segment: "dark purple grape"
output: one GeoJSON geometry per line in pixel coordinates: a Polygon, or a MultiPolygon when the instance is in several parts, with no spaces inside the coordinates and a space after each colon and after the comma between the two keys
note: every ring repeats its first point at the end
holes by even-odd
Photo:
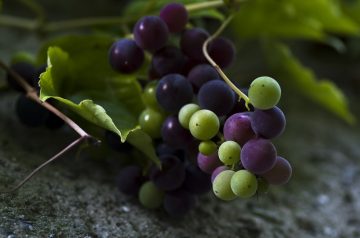
{"type": "Polygon", "coordinates": [[[228,66],[234,61],[235,55],[235,47],[233,43],[229,40],[225,38],[221,37],[214,39],[210,44],[208,49],[210,57],[222,68],[226,68],[228,66]]]}
{"type": "Polygon", "coordinates": [[[153,52],[165,46],[167,42],[169,34],[169,31],[165,23],[160,17],[156,16],[145,16],[138,20],[138,21],[134,27],[133,32],[135,41],[138,46],[145,50],[149,50],[149,51],[153,52]]]}
{"type": "Polygon", "coordinates": [[[132,73],[140,68],[144,61],[144,53],[142,49],[138,47],[134,40],[126,39],[122,39],[115,42],[111,47],[109,51],[109,62],[113,69],[121,73],[132,73]]]}
{"type": "Polygon", "coordinates": [[[251,122],[252,128],[256,134],[264,138],[268,139],[272,139],[282,134],[285,128],[286,122],[285,116],[281,109],[277,107],[276,107],[266,110],[262,110],[256,109],[252,114],[251,118],[251,122]]]}
{"type": "Polygon", "coordinates": [[[180,47],[183,53],[189,57],[190,58],[196,60],[204,61],[206,60],[204,55],[202,49],[203,44],[209,36],[208,32],[203,29],[199,28],[194,28],[184,31],[183,33],[180,40],[180,47]]]}
{"type": "Polygon", "coordinates": [[[49,115],[49,111],[47,110],[39,104],[22,94],[18,98],[15,106],[16,114],[20,121],[21,122],[25,125],[31,127],[35,127],[39,126],[44,125],[45,122],[49,115]]]}
{"type": "Polygon", "coordinates": [[[179,74],[170,74],[163,77],[159,82],[157,87],[156,96],[159,105],[167,111],[177,111],[184,105],[191,102],[193,97],[193,92],[192,87],[189,81],[183,76],[179,74]]]}
{"type": "Polygon", "coordinates": [[[187,23],[188,19],[188,13],[184,5],[177,3],[169,3],[162,8],[160,12],[160,18],[165,22],[168,27],[169,31],[173,33],[180,32],[184,29],[187,23]]]}
{"type": "Polygon", "coordinates": [[[140,167],[135,165],[131,165],[121,169],[119,173],[116,178],[116,182],[117,186],[120,191],[121,192],[128,195],[135,196],[137,195],[139,190],[141,186],[145,181],[145,177],[142,175],[142,171],[140,167]]]}
{"type": "MultiPolygon", "coordinates": [[[[34,85],[34,81],[33,79],[36,72],[35,68],[32,64],[25,62],[18,62],[20,63],[16,63],[10,66],[10,68],[14,71],[20,76],[31,86],[36,86],[34,85]]],[[[15,79],[9,74],[8,73],[6,78],[8,83],[10,87],[17,91],[21,92],[25,92],[25,91],[15,79]]]]}
{"type": "Polygon", "coordinates": [[[207,109],[214,112],[218,116],[223,116],[230,112],[234,105],[235,101],[235,93],[231,89],[224,81],[220,80],[212,80],[204,84],[203,84],[199,91],[197,96],[199,104],[203,109],[207,109]]]}
{"type": "Polygon", "coordinates": [[[175,191],[169,192],[165,194],[164,201],[164,208],[165,210],[171,217],[178,218],[182,217],[195,207],[196,203],[196,200],[195,196],[186,191],[182,190],[177,190],[175,191]]]}
{"type": "Polygon", "coordinates": [[[150,178],[158,188],[167,191],[171,191],[176,189],[180,187],[183,183],[185,179],[185,167],[181,160],[176,157],[172,155],[164,155],[160,156],[161,164],[161,169],[157,167],[153,167],[150,173],[150,178]]]}
{"type": "Polygon", "coordinates": [[[160,143],[156,148],[156,153],[158,156],[169,155],[173,155],[180,159],[183,163],[185,160],[185,151],[181,149],[176,149],[173,147],[165,143],[160,143]]]}
{"type": "Polygon", "coordinates": [[[245,169],[246,169],[253,173],[257,174],[261,174],[265,173],[274,167],[276,161],[277,153],[276,149],[272,143],[268,140],[260,138],[255,138],[257,139],[252,139],[247,142],[243,147],[241,151],[241,162],[245,169]]]}
{"type": "Polygon", "coordinates": [[[292,173],[292,168],[289,162],[285,159],[283,157],[277,156],[277,158],[274,167],[265,173],[260,175],[270,184],[273,185],[281,185],[285,184],[290,180],[292,173]]]}
{"type": "Polygon", "coordinates": [[[195,67],[200,64],[203,64],[203,61],[193,60],[195,59],[190,59],[189,57],[185,56],[185,62],[182,73],[181,73],[182,75],[187,76],[191,70],[195,67]]]}
{"type": "Polygon", "coordinates": [[[211,176],[208,174],[199,169],[199,167],[195,165],[189,164],[186,168],[186,177],[183,186],[183,188],[193,194],[204,194],[211,190],[212,186],[211,181],[211,176]]]}
{"type": "Polygon", "coordinates": [[[151,64],[152,69],[155,71],[156,75],[160,76],[161,77],[167,74],[174,73],[181,73],[185,64],[185,58],[181,52],[177,47],[171,46],[165,46],[165,47],[157,51],[156,52],[153,56],[151,64]]]}
{"type": "Polygon", "coordinates": [[[213,182],[218,174],[219,174],[223,171],[228,170],[230,169],[226,166],[225,165],[217,167],[212,173],[211,176],[211,182],[213,182]]]}
{"type": "Polygon", "coordinates": [[[164,142],[172,147],[177,149],[182,148],[182,149],[186,148],[189,143],[193,141],[193,138],[190,132],[181,126],[177,116],[169,116],[164,122],[161,131],[162,138],[164,142]]]}
{"type": "Polygon", "coordinates": [[[195,66],[189,73],[187,78],[191,83],[197,90],[201,88],[201,86],[211,80],[219,79],[219,76],[216,70],[211,66],[207,64],[202,64],[195,66]]]}
{"type": "Polygon", "coordinates": [[[126,142],[122,143],[119,136],[115,133],[111,131],[106,130],[105,133],[105,141],[113,150],[121,152],[129,152],[132,148],[132,146],[128,143],[126,142]]]}
{"type": "Polygon", "coordinates": [[[216,151],[214,154],[207,156],[200,153],[198,153],[197,160],[197,164],[200,169],[204,172],[208,174],[212,174],[215,169],[220,166],[223,165],[218,156],[218,152],[216,151]]]}
{"type": "Polygon", "coordinates": [[[229,117],[225,122],[223,130],[224,138],[225,140],[229,140],[234,141],[238,143],[242,146],[243,145],[248,141],[253,138],[255,138],[255,134],[251,126],[251,112],[246,112],[242,113],[237,113],[229,117]]]}
{"type": "Polygon", "coordinates": [[[49,114],[45,122],[45,126],[50,129],[55,130],[60,128],[66,123],[63,120],[53,113],[49,113],[49,114]]]}

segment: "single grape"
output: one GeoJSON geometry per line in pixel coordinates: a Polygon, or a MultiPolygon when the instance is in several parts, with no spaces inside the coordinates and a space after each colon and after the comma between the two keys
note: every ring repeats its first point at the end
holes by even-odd
{"type": "Polygon", "coordinates": [[[159,138],[161,135],[161,129],[164,119],[164,117],[161,112],[159,112],[150,108],[147,108],[140,114],[139,119],[139,123],[142,130],[148,134],[153,138],[159,138]]]}
{"type": "Polygon", "coordinates": [[[167,213],[172,217],[177,218],[182,217],[195,207],[196,203],[196,201],[195,196],[184,190],[178,190],[174,191],[168,192],[165,194],[164,201],[164,208],[167,213]]]}
{"type": "Polygon", "coordinates": [[[207,156],[212,154],[216,152],[217,151],[217,147],[216,143],[210,140],[206,141],[202,141],[199,145],[198,149],[201,154],[206,155],[207,155],[207,156]]]}
{"type": "Polygon", "coordinates": [[[249,96],[250,102],[255,108],[259,109],[264,110],[272,108],[279,102],[281,95],[281,90],[280,86],[277,82],[277,81],[270,77],[264,76],[255,79],[251,84],[249,90],[249,96]]]}
{"type": "Polygon", "coordinates": [[[251,126],[251,113],[236,113],[231,116],[226,120],[223,129],[224,140],[231,140],[236,142],[242,146],[248,141],[253,138],[255,138],[255,134],[251,126]]]}
{"type": "Polygon", "coordinates": [[[268,171],[274,167],[276,160],[277,153],[276,149],[272,143],[268,140],[260,138],[255,138],[257,139],[252,139],[247,142],[242,148],[241,153],[241,160],[242,164],[246,170],[248,170],[253,173],[258,174],[262,174],[268,171]]]}
{"type": "MultiPolygon", "coordinates": [[[[25,62],[17,62],[19,63],[12,64],[10,67],[10,69],[17,73],[20,77],[21,77],[31,86],[35,86],[33,80],[33,78],[35,74],[35,68],[32,64],[25,62]]],[[[25,92],[25,91],[15,79],[9,74],[8,73],[6,78],[8,83],[10,87],[17,91],[21,92],[25,92]]]]}
{"type": "Polygon", "coordinates": [[[210,44],[208,50],[210,56],[221,68],[225,68],[227,67],[234,61],[235,57],[235,47],[233,43],[228,39],[223,37],[219,37],[212,40],[210,44]]]}
{"type": "Polygon", "coordinates": [[[223,171],[217,175],[213,182],[213,191],[216,196],[217,197],[223,200],[227,201],[234,200],[236,197],[231,188],[231,181],[232,177],[235,173],[234,171],[230,170],[226,170],[224,171],[223,171]]]}
{"type": "Polygon", "coordinates": [[[212,174],[214,170],[218,167],[222,165],[221,161],[219,160],[217,152],[216,152],[211,155],[209,155],[207,156],[200,153],[198,153],[197,160],[197,164],[200,169],[204,172],[208,174],[212,174]]]}
{"type": "Polygon", "coordinates": [[[145,181],[145,177],[142,175],[142,171],[140,167],[135,165],[131,165],[125,167],[121,169],[116,178],[116,182],[117,186],[120,191],[121,192],[127,195],[136,196],[138,193],[141,186],[145,181]]]}
{"type": "Polygon", "coordinates": [[[215,68],[207,64],[201,64],[192,68],[187,77],[188,79],[194,87],[195,88],[198,90],[202,87],[201,86],[211,80],[219,79],[219,76],[215,68]]]}
{"type": "Polygon", "coordinates": [[[197,104],[191,103],[183,106],[180,110],[178,116],[179,121],[183,128],[189,129],[189,124],[191,116],[196,112],[200,110],[200,108],[197,104]]]}
{"type": "Polygon", "coordinates": [[[138,47],[134,40],[128,39],[122,39],[115,42],[111,47],[109,51],[109,62],[113,69],[121,73],[126,73],[124,74],[132,73],[140,68],[144,61],[144,53],[142,49],[138,47]]]}
{"type": "Polygon", "coordinates": [[[252,197],[256,193],[258,186],[258,184],[256,176],[250,172],[246,170],[240,170],[236,172],[235,172],[231,179],[231,188],[234,194],[235,194],[241,198],[248,198],[252,197]]]}
{"type": "Polygon", "coordinates": [[[161,79],[158,84],[156,95],[157,100],[161,107],[168,111],[177,111],[184,105],[191,102],[193,97],[193,91],[191,85],[185,77],[179,74],[168,74],[161,79]]]}
{"type": "Polygon", "coordinates": [[[189,128],[192,135],[196,138],[200,140],[208,140],[215,136],[218,133],[220,126],[219,118],[216,115],[216,114],[209,110],[203,109],[196,112],[191,116],[189,124],[189,128]]]}
{"type": "Polygon", "coordinates": [[[112,131],[106,130],[105,133],[104,138],[105,136],[105,142],[114,150],[121,152],[129,152],[132,148],[132,146],[127,142],[122,143],[120,139],[120,136],[112,131]]]}
{"type": "Polygon", "coordinates": [[[150,209],[154,209],[159,208],[162,204],[164,200],[164,192],[157,188],[153,182],[149,181],[143,184],[140,189],[139,194],[139,200],[142,205],[146,208],[150,209]]]}
{"type": "Polygon", "coordinates": [[[286,122],[286,120],[283,112],[277,107],[276,107],[269,109],[265,110],[261,110],[257,109],[252,113],[251,118],[251,122],[252,128],[256,134],[264,138],[268,139],[272,139],[282,134],[285,128],[286,122]]]}
{"type": "Polygon", "coordinates": [[[239,144],[233,141],[226,141],[222,143],[219,148],[218,153],[220,160],[226,165],[234,165],[234,164],[239,162],[240,160],[240,156],[241,148],[239,144]]]}
{"type": "Polygon", "coordinates": [[[176,149],[165,143],[160,143],[156,148],[156,154],[159,156],[168,155],[172,155],[180,159],[182,162],[185,161],[185,151],[181,149],[176,149]]]}
{"type": "Polygon", "coordinates": [[[15,54],[11,56],[11,60],[10,63],[11,65],[19,63],[23,63],[25,62],[30,64],[33,65],[35,64],[35,60],[33,55],[29,53],[24,51],[19,51],[21,52],[16,52],[15,54]]]}
{"type": "Polygon", "coordinates": [[[133,32],[135,41],[138,46],[145,50],[149,50],[149,51],[153,52],[165,46],[167,42],[169,34],[169,31],[165,23],[160,17],[154,16],[145,16],[138,20],[134,27],[133,32]]]}
{"type": "Polygon", "coordinates": [[[25,95],[21,94],[17,99],[15,107],[16,113],[17,116],[21,123],[22,123],[27,126],[32,127],[36,127],[40,126],[44,124],[49,115],[49,111],[48,111],[43,107],[39,104],[32,100],[26,97],[25,95]]]}
{"type": "Polygon", "coordinates": [[[212,184],[218,174],[220,174],[222,171],[229,170],[229,168],[227,166],[223,165],[218,167],[214,170],[213,171],[211,176],[211,180],[212,184]]]}
{"type": "Polygon", "coordinates": [[[209,36],[208,32],[201,28],[191,28],[193,29],[186,30],[183,32],[180,41],[180,47],[183,53],[192,59],[201,61],[205,61],[205,58],[202,49],[203,44],[209,36]]]}
{"type": "Polygon", "coordinates": [[[176,47],[172,46],[166,46],[155,52],[152,59],[151,66],[158,76],[161,77],[171,73],[178,73],[180,74],[183,70],[184,65],[185,67],[185,58],[181,51],[176,47]]]}
{"type": "Polygon", "coordinates": [[[156,90],[158,82],[156,81],[150,81],[145,87],[143,91],[142,98],[144,103],[146,107],[159,111],[161,110],[160,106],[157,101],[156,96],[156,90]]]}
{"type": "Polygon", "coordinates": [[[277,158],[274,167],[268,171],[260,175],[270,184],[273,185],[281,185],[285,184],[290,180],[292,173],[292,168],[289,162],[285,159],[283,157],[277,156],[277,158]]]}
{"type": "Polygon", "coordinates": [[[220,80],[212,80],[204,84],[203,84],[199,91],[197,96],[199,104],[202,108],[207,109],[212,111],[219,116],[223,116],[227,114],[231,111],[234,106],[236,98],[235,99],[235,94],[231,89],[224,81],[220,80]]]}
{"type": "Polygon", "coordinates": [[[258,179],[257,177],[258,182],[258,186],[257,193],[260,194],[266,194],[268,192],[269,188],[269,183],[263,178],[259,177],[258,179]]]}
{"type": "Polygon", "coordinates": [[[189,163],[186,167],[186,175],[185,180],[183,186],[183,188],[193,194],[204,194],[211,190],[212,185],[211,184],[211,179],[210,175],[202,171],[198,166],[190,164],[189,163]]]}
{"type": "Polygon", "coordinates": [[[186,9],[183,4],[177,3],[169,3],[162,8],[160,12],[160,17],[166,24],[170,32],[174,33],[179,32],[181,32],[185,27],[187,23],[188,19],[188,13],[186,9]]]}
{"type": "Polygon", "coordinates": [[[186,147],[193,139],[189,131],[183,128],[180,123],[177,117],[175,116],[169,116],[164,122],[161,129],[161,135],[164,142],[174,148],[186,148],[186,147]]]}

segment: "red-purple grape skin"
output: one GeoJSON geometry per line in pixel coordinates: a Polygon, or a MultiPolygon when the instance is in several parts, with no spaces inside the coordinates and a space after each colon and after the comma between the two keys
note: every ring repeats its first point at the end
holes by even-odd
{"type": "Polygon", "coordinates": [[[195,207],[196,203],[196,199],[195,196],[184,190],[180,189],[175,191],[169,192],[166,193],[164,199],[164,208],[165,210],[171,217],[178,218],[182,217],[195,207]]]}
{"type": "Polygon", "coordinates": [[[186,177],[183,186],[183,188],[193,194],[204,194],[210,191],[212,187],[210,177],[210,175],[200,170],[197,165],[188,164],[186,167],[186,177]]]}
{"type": "Polygon", "coordinates": [[[207,156],[200,153],[198,153],[197,160],[198,167],[204,172],[208,174],[212,174],[213,171],[218,167],[222,165],[222,163],[219,158],[218,155],[217,150],[214,154],[207,156]]]}
{"type": "Polygon", "coordinates": [[[189,131],[183,128],[180,123],[177,116],[169,116],[163,123],[163,125],[161,129],[161,133],[163,141],[170,146],[177,149],[183,148],[183,149],[187,147],[187,146],[193,139],[193,138],[189,131]]]}
{"type": "Polygon", "coordinates": [[[285,159],[283,157],[277,156],[277,158],[274,167],[265,173],[260,175],[270,184],[273,185],[281,185],[285,184],[290,180],[292,173],[292,168],[289,162],[285,159]]]}
{"type": "Polygon", "coordinates": [[[221,172],[229,169],[227,166],[223,165],[224,166],[220,166],[215,169],[212,173],[211,178],[211,182],[213,182],[218,174],[222,173],[221,172]]]}
{"type": "Polygon", "coordinates": [[[169,3],[162,8],[159,15],[162,20],[167,24],[169,31],[173,33],[180,32],[184,29],[187,23],[188,19],[188,13],[184,5],[177,3],[169,3]]]}
{"type": "Polygon", "coordinates": [[[223,130],[224,138],[226,140],[230,140],[234,141],[238,143],[242,146],[243,145],[248,141],[253,138],[255,138],[255,134],[251,126],[251,112],[244,112],[242,113],[238,113],[234,114],[228,118],[225,122],[223,130]]]}
{"type": "Polygon", "coordinates": [[[219,76],[215,68],[207,64],[200,64],[191,69],[191,70],[188,75],[187,78],[196,89],[199,90],[203,84],[204,84],[211,80],[219,79],[219,76]]]}
{"type": "Polygon", "coordinates": [[[214,39],[210,44],[208,50],[210,56],[221,68],[225,68],[227,67],[234,61],[235,57],[235,47],[233,43],[229,40],[223,37],[221,37],[214,39]]]}
{"type": "Polygon", "coordinates": [[[277,153],[276,149],[272,143],[268,140],[260,138],[250,139],[242,148],[241,153],[241,162],[244,168],[255,174],[261,174],[265,173],[274,167],[276,161],[277,153]]]}
{"type": "Polygon", "coordinates": [[[177,47],[171,46],[166,46],[155,52],[152,59],[151,66],[154,71],[155,71],[157,76],[162,77],[166,75],[166,74],[175,73],[181,73],[183,70],[185,63],[185,58],[182,53],[177,47]]]}
{"type": "Polygon", "coordinates": [[[182,51],[182,52],[190,58],[196,60],[204,61],[206,60],[202,51],[202,46],[205,41],[209,36],[208,32],[201,28],[191,28],[193,29],[186,30],[183,32],[180,41],[180,47],[182,51]]]}
{"type": "Polygon", "coordinates": [[[224,81],[220,80],[212,80],[202,85],[199,91],[197,96],[200,107],[204,109],[207,109],[213,112],[218,116],[223,116],[231,111],[235,103],[235,94],[232,90],[224,81]]]}
{"type": "Polygon", "coordinates": [[[257,109],[252,113],[251,120],[251,124],[253,129],[256,134],[264,138],[268,139],[272,139],[282,134],[284,130],[286,125],[286,121],[284,113],[282,112],[280,108],[276,107],[266,110],[261,110],[257,109]]]}
{"type": "Polygon", "coordinates": [[[145,177],[142,174],[142,170],[139,166],[131,165],[121,169],[119,173],[116,178],[116,183],[118,188],[122,193],[133,196],[136,196],[141,186],[145,181],[145,177]]]}
{"type": "Polygon", "coordinates": [[[134,40],[126,39],[121,39],[121,40],[114,42],[109,51],[109,62],[113,69],[121,73],[131,73],[135,71],[140,68],[143,63],[144,59],[144,53],[142,49],[138,47],[134,40]]]}
{"type": "Polygon", "coordinates": [[[160,17],[156,16],[145,16],[138,20],[138,21],[135,25],[133,31],[135,41],[137,45],[143,49],[148,51],[153,52],[165,46],[167,42],[169,34],[168,28],[166,24],[160,17]]]}

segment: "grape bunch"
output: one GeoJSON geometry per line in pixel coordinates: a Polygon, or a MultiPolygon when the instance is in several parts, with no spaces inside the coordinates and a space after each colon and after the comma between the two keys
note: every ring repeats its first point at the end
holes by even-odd
{"type": "MultiPolygon", "coordinates": [[[[237,197],[248,198],[257,193],[265,192],[269,184],[278,185],[287,183],[291,176],[291,167],[288,161],[277,155],[276,149],[270,140],[280,135],[285,127],[285,117],[280,108],[276,107],[281,95],[280,85],[272,78],[263,76],[254,80],[247,91],[249,104],[244,98],[238,101],[237,94],[220,76],[217,70],[209,64],[202,50],[203,45],[210,35],[207,31],[201,28],[187,28],[188,14],[183,4],[169,3],[161,9],[159,16],[145,16],[137,21],[133,30],[133,39],[121,39],[115,42],[109,50],[109,62],[113,69],[123,74],[134,73],[144,65],[146,52],[152,55],[149,65],[148,76],[149,80],[143,90],[143,100],[146,107],[139,117],[140,128],[154,139],[157,154],[161,162],[161,167],[153,165],[149,170],[136,165],[131,165],[123,168],[116,179],[120,191],[128,195],[137,196],[141,204],[147,208],[154,209],[162,207],[170,216],[181,217],[195,207],[197,196],[213,190],[215,195],[222,200],[231,200],[237,197]],[[169,41],[170,34],[179,41],[169,41]]],[[[208,44],[207,53],[223,69],[229,66],[235,58],[235,47],[231,41],[223,37],[217,37],[208,44]]]]}

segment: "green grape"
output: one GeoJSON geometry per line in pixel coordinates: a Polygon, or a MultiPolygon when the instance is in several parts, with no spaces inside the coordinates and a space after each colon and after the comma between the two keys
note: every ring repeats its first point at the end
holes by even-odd
{"type": "Polygon", "coordinates": [[[146,106],[146,107],[154,109],[158,111],[160,111],[162,110],[157,101],[156,96],[157,81],[150,81],[152,82],[148,83],[144,89],[142,96],[143,101],[146,106]]]}
{"type": "Polygon", "coordinates": [[[191,133],[196,139],[203,140],[208,140],[215,136],[218,133],[220,125],[219,119],[214,112],[213,112],[209,110],[203,109],[196,112],[192,115],[190,119],[189,128],[191,133]]]}
{"type": "Polygon", "coordinates": [[[217,146],[216,143],[210,140],[206,141],[203,141],[200,143],[198,148],[200,153],[204,155],[206,155],[208,156],[212,154],[217,150],[217,146]]]}
{"type": "Polygon", "coordinates": [[[183,106],[180,110],[178,116],[179,121],[183,128],[189,129],[189,124],[191,116],[196,112],[200,110],[200,107],[196,104],[191,103],[183,106]]]}
{"type": "Polygon", "coordinates": [[[260,194],[266,194],[268,192],[269,188],[269,183],[263,178],[258,178],[258,186],[257,193],[260,194]]]}
{"type": "Polygon", "coordinates": [[[234,193],[238,196],[242,198],[248,198],[253,196],[256,192],[258,187],[258,183],[255,175],[246,170],[240,170],[235,173],[234,174],[231,179],[231,188],[234,193]]]}
{"type": "Polygon", "coordinates": [[[163,117],[162,113],[150,108],[147,108],[140,114],[139,119],[139,123],[141,127],[142,130],[148,134],[153,138],[159,138],[161,135],[161,130],[162,124],[164,120],[164,115],[163,117]]]}
{"type": "Polygon", "coordinates": [[[149,181],[143,184],[140,188],[139,193],[139,200],[141,204],[145,207],[150,209],[154,209],[158,208],[162,205],[164,197],[164,192],[157,188],[153,182],[149,181]]]}
{"type": "Polygon", "coordinates": [[[226,165],[232,165],[239,162],[240,160],[240,156],[241,148],[239,144],[234,141],[224,141],[220,146],[218,151],[219,159],[226,165]]]}
{"type": "Polygon", "coordinates": [[[25,62],[34,65],[35,63],[35,61],[34,56],[27,52],[21,51],[13,55],[11,59],[11,65],[18,63],[25,62]]]}
{"type": "Polygon", "coordinates": [[[235,173],[234,171],[230,170],[225,170],[218,174],[213,182],[213,191],[215,195],[219,198],[223,200],[228,201],[232,200],[236,198],[236,196],[233,192],[230,185],[232,177],[235,173]]]}
{"type": "Polygon", "coordinates": [[[251,84],[249,89],[248,94],[250,101],[250,102],[254,107],[259,109],[264,110],[272,108],[279,102],[281,95],[281,90],[280,86],[277,82],[277,81],[270,77],[264,76],[255,79],[251,84]]]}

